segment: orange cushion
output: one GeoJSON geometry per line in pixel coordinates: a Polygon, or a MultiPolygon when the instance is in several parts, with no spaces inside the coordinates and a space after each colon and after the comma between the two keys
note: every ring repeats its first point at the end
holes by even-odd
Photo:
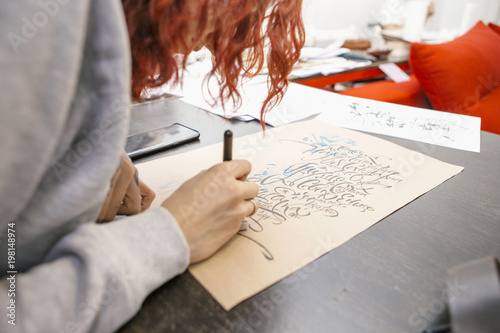
{"type": "Polygon", "coordinates": [[[418,81],[412,74],[410,79],[412,80],[398,83],[391,81],[383,81],[371,83],[358,87],[352,88],[339,92],[340,94],[387,102],[404,105],[426,108],[431,108],[418,81]]]}
{"type": "Polygon", "coordinates": [[[496,25],[492,23],[489,23],[488,26],[489,27],[493,30],[498,34],[500,34],[500,26],[496,25]]]}
{"type": "Polygon", "coordinates": [[[500,134],[500,35],[480,21],[472,29],[462,36],[450,42],[439,44],[412,43],[410,49],[410,66],[426,93],[434,109],[482,117],[482,129],[488,131],[500,134]]]}

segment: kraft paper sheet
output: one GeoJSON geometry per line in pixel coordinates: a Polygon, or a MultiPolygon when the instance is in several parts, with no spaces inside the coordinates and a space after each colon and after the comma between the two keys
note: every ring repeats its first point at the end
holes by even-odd
{"type": "MultiPolygon", "coordinates": [[[[260,189],[258,197],[260,208],[256,215],[244,220],[239,233],[228,243],[209,259],[189,267],[191,273],[225,309],[229,310],[244,300],[261,291],[342,244],[395,211],[463,170],[461,167],[445,163],[417,152],[365,134],[341,128],[316,120],[310,120],[266,130],[265,135],[258,133],[234,139],[233,145],[233,159],[249,159],[254,167],[248,180],[257,182],[260,189]]],[[[152,205],[158,205],[185,181],[199,172],[222,160],[222,143],[137,165],[141,178],[156,191],[157,197],[152,205]]]]}

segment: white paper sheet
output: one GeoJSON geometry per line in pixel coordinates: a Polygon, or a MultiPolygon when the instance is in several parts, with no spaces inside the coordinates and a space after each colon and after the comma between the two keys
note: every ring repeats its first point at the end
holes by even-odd
{"type": "Polygon", "coordinates": [[[378,66],[391,80],[397,83],[402,82],[408,81],[411,79],[406,72],[405,72],[399,67],[394,63],[383,63],[378,66]]]}
{"type": "MultiPolygon", "coordinates": [[[[215,79],[204,83],[205,75],[211,70],[211,61],[200,61],[188,67],[184,75],[182,86],[175,86],[167,84],[159,88],[153,89],[147,92],[146,96],[162,95],[166,93],[181,96],[181,100],[187,103],[223,117],[234,118],[245,121],[256,119],[260,121],[260,113],[262,105],[268,94],[267,81],[267,75],[259,75],[251,79],[243,79],[238,90],[241,95],[241,106],[229,101],[225,104],[225,108],[217,104],[213,105],[210,93],[217,94],[220,89],[215,79]]],[[[323,91],[297,84],[291,83],[285,95],[281,104],[274,108],[272,112],[267,114],[265,120],[269,126],[278,126],[307,118],[321,112],[321,105],[326,103],[324,97],[327,93],[323,91]]]]}
{"type": "MultiPolygon", "coordinates": [[[[282,102],[269,113],[265,116],[265,121],[268,125],[275,126],[286,124],[307,118],[317,114],[328,107],[329,100],[331,93],[323,90],[317,89],[294,83],[290,83],[282,102]]],[[[236,106],[227,103],[225,111],[221,106],[212,105],[204,99],[209,93],[203,94],[201,89],[200,82],[196,87],[195,83],[189,83],[190,87],[195,87],[196,89],[190,88],[189,93],[184,93],[183,101],[190,104],[206,110],[220,116],[225,116],[230,118],[235,117],[239,118],[244,117],[255,119],[260,120],[260,113],[263,102],[267,96],[267,83],[258,82],[260,83],[249,82],[240,89],[242,100],[241,107],[235,112],[236,106]]],[[[212,91],[217,91],[216,88],[212,91]]]]}
{"type": "Polygon", "coordinates": [[[327,75],[342,72],[347,70],[361,67],[368,66],[373,62],[369,61],[359,61],[349,60],[345,58],[341,57],[338,57],[319,61],[303,63],[298,64],[291,72],[291,77],[305,78],[313,75],[320,74],[327,76],[327,75]]]}
{"type": "Polygon", "coordinates": [[[317,119],[339,126],[368,132],[381,134],[468,151],[480,152],[480,131],[481,119],[476,117],[412,107],[347,96],[338,97],[328,110],[321,113],[317,119]]]}

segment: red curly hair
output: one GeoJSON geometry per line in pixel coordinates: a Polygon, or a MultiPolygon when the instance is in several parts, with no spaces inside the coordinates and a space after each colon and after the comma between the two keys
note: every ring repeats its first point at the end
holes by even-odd
{"type": "MultiPolygon", "coordinates": [[[[180,83],[179,65],[175,56],[180,45],[187,56],[209,31],[208,42],[213,55],[213,69],[206,79],[217,78],[221,87],[218,97],[223,106],[225,101],[232,99],[238,104],[242,101],[237,89],[241,74],[251,76],[260,72],[267,59],[269,93],[261,109],[261,123],[264,124],[265,113],[281,101],[288,83],[287,78],[294,64],[298,61],[305,37],[302,15],[302,0],[122,0],[130,37],[132,57],[132,98],[140,102],[142,93],[145,88],[158,87],[169,81],[180,83]],[[187,41],[185,37],[193,20],[197,22],[196,36],[192,43],[187,41]],[[269,49],[265,60],[266,36],[269,49]]],[[[186,66],[186,56],[180,65],[183,70],[186,66]]]]}

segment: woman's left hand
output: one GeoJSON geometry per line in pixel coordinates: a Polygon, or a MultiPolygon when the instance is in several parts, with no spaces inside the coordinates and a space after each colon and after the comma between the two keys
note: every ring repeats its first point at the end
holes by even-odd
{"type": "Polygon", "coordinates": [[[156,195],[149,187],[138,178],[138,172],[129,157],[124,153],[122,153],[120,165],[112,180],[110,189],[104,202],[97,220],[99,222],[108,222],[113,220],[116,215],[132,215],[137,214],[149,208],[156,195]]]}

